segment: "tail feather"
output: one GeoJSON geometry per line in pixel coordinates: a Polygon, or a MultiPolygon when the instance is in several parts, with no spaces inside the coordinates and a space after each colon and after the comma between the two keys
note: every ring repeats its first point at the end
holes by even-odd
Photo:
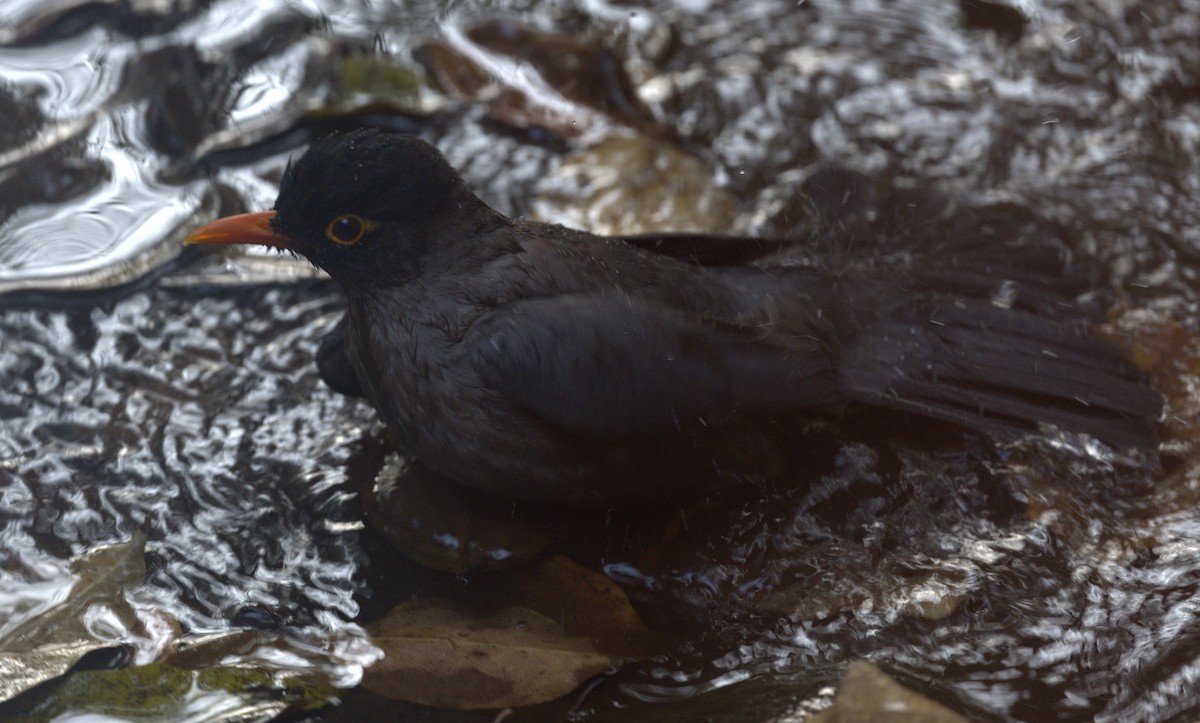
{"type": "Polygon", "coordinates": [[[1118,410],[1135,417],[1155,416],[1162,408],[1158,395],[1148,394],[1146,381],[1121,365],[1109,368],[1111,350],[1103,348],[1104,356],[1095,355],[1090,359],[1055,357],[1052,349],[983,349],[960,346],[956,347],[957,355],[940,374],[942,379],[960,384],[998,389],[1010,389],[1051,398],[1069,399],[1084,405],[1118,410]]]}
{"type": "Polygon", "coordinates": [[[1042,317],[1014,309],[1001,309],[979,302],[960,302],[944,307],[928,302],[905,305],[864,330],[846,351],[841,369],[844,388],[851,399],[894,409],[905,410],[982,429],[1029,428],[1044,423],[1087,434],[1119,446],[1146,446],[1154,444],[1156,424],[1162,409],[1162,399],[1145,378],[1114,346],[1088,333],[1082,326],[1042,317]]]}

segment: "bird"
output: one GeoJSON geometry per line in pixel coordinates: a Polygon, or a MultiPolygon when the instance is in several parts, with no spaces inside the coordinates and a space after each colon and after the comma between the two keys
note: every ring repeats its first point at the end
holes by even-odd
{"type": "Polygon", "coordinates": [[[984,433],[1034,433],[1049,426],[1118,446],[1153,447],[1163,398],[1115,345],[1091,333],[1081,318],[1053,316],[963,291],[960,284],[922,284],[920,275],[875,264],[839,266],[781,261],[775,241],[712,235],[602,236],[549,223],[509,218],[487,206],[435,148],[414,136],[362,128],[320,139],[284,171],[274,209],[217,219],[190,234],[187,244],[256,244],[290,251],[327,272],[345,291],[346,314],[320,344],[316,366],[333,390],[367,399],[394,435],[401,451],[444,479],[501,497],[584,507],[650,505],[775,476],[811,421],[855,413],[933,420],[984,433]]]}

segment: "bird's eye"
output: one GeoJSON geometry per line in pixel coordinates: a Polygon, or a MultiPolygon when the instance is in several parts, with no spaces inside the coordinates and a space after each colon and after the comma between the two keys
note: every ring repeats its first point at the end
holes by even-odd
{"type": "Polygon", "coordinates": [[[327,227],[325,234],[328,239],[338,244],[346,246],[357,244],[365,234],[374,228],[378,224],[366,220],[355,214],[344,214],[331,221],[327,227]]]}

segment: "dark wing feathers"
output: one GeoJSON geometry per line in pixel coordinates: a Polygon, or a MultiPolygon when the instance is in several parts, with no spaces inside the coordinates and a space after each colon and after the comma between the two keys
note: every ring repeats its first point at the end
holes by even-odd
{"type": "Polygon", "coordinates": [[[718,420],[735,413],[795,414],[852,401],[921,414],[983,430],[1030,429],[1044,423],[1088,434],[1116,445],[1152,446],[1163,399],[1113,345],[1088,333],[1081,324],[971,300],[921,299],[864,313],[864,295],[846,291],[819,303],[847,305],[846,312],[825,314],[843,321],[814,334],[765,332],[637,299],[580,294],[520,301],[491,314],[473,327],[469,341],[475,370],[486,385],[545,420],[571,429],[602,433],[666,433],[701,420],[718,420]]]}
{"type": "Polygon", "coordinates": [[[602,433],[665,433],[706,420],[718,419],[735,411],[812,408],[837,401],[836,376],[827,355],[813,341],[789,346],[751,329],[706,319],[649,303],[581,295],[516,302],[475,324],[468,338],[475,370],[485,384],[545,420],[573,429],[602,433]]]}
{"type": "Polygon", "coordinates": [[[779,239],[751,238],[725,235],[696,233],[658,233],[615,237],[621,241],[640,249],[698,266],[711,267],[724,267],[746,265],[770,255],[786,250],[798,251],[803,245],[798,241],[779,239]]]}
{"type": "Polygon", "coordinates": [[[363,397],[364,393],[359,379],[352,365],[347,349],[348,319],[344,314],[335,327],[321,339],[316,355],[316,362],[320,378],[333,390],[345,395],[355,397],[363,397]]]}

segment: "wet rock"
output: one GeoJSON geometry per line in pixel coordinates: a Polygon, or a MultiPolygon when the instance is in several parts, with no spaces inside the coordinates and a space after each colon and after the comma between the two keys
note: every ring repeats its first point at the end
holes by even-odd
{"type": "Polygon", "coordinates": [[[1115,314],[1109,332],[1111,340],[1128,348],[1134,363],[1152,375],[1165,397],[1166,408],[1163,427],[1167,438],[1163,446],[1167,456],[1164,466],[1168,471],[1158,482],[1152,503],[1159,515],[1194,510],[1200,503],[1200,410],[1200,398],[1196,396],[1195,380],[1200,377],[1200,335],[1166,314],[1126,308],[1115,314]]]}
{"type": "Polygon", "coordinates": [[[1200,373],[1200,335],[1171,318],[1148,311],[1124,309],[1114,317],[1110,339],[1128,349],[1135,364],[1152,375],[1165,397],[1167,404],[1165,423],[1170,436],[1175,439],[1195,443],[1200,437],[1200,401],[1196,398],[1192,384],[1200,373]]]}

